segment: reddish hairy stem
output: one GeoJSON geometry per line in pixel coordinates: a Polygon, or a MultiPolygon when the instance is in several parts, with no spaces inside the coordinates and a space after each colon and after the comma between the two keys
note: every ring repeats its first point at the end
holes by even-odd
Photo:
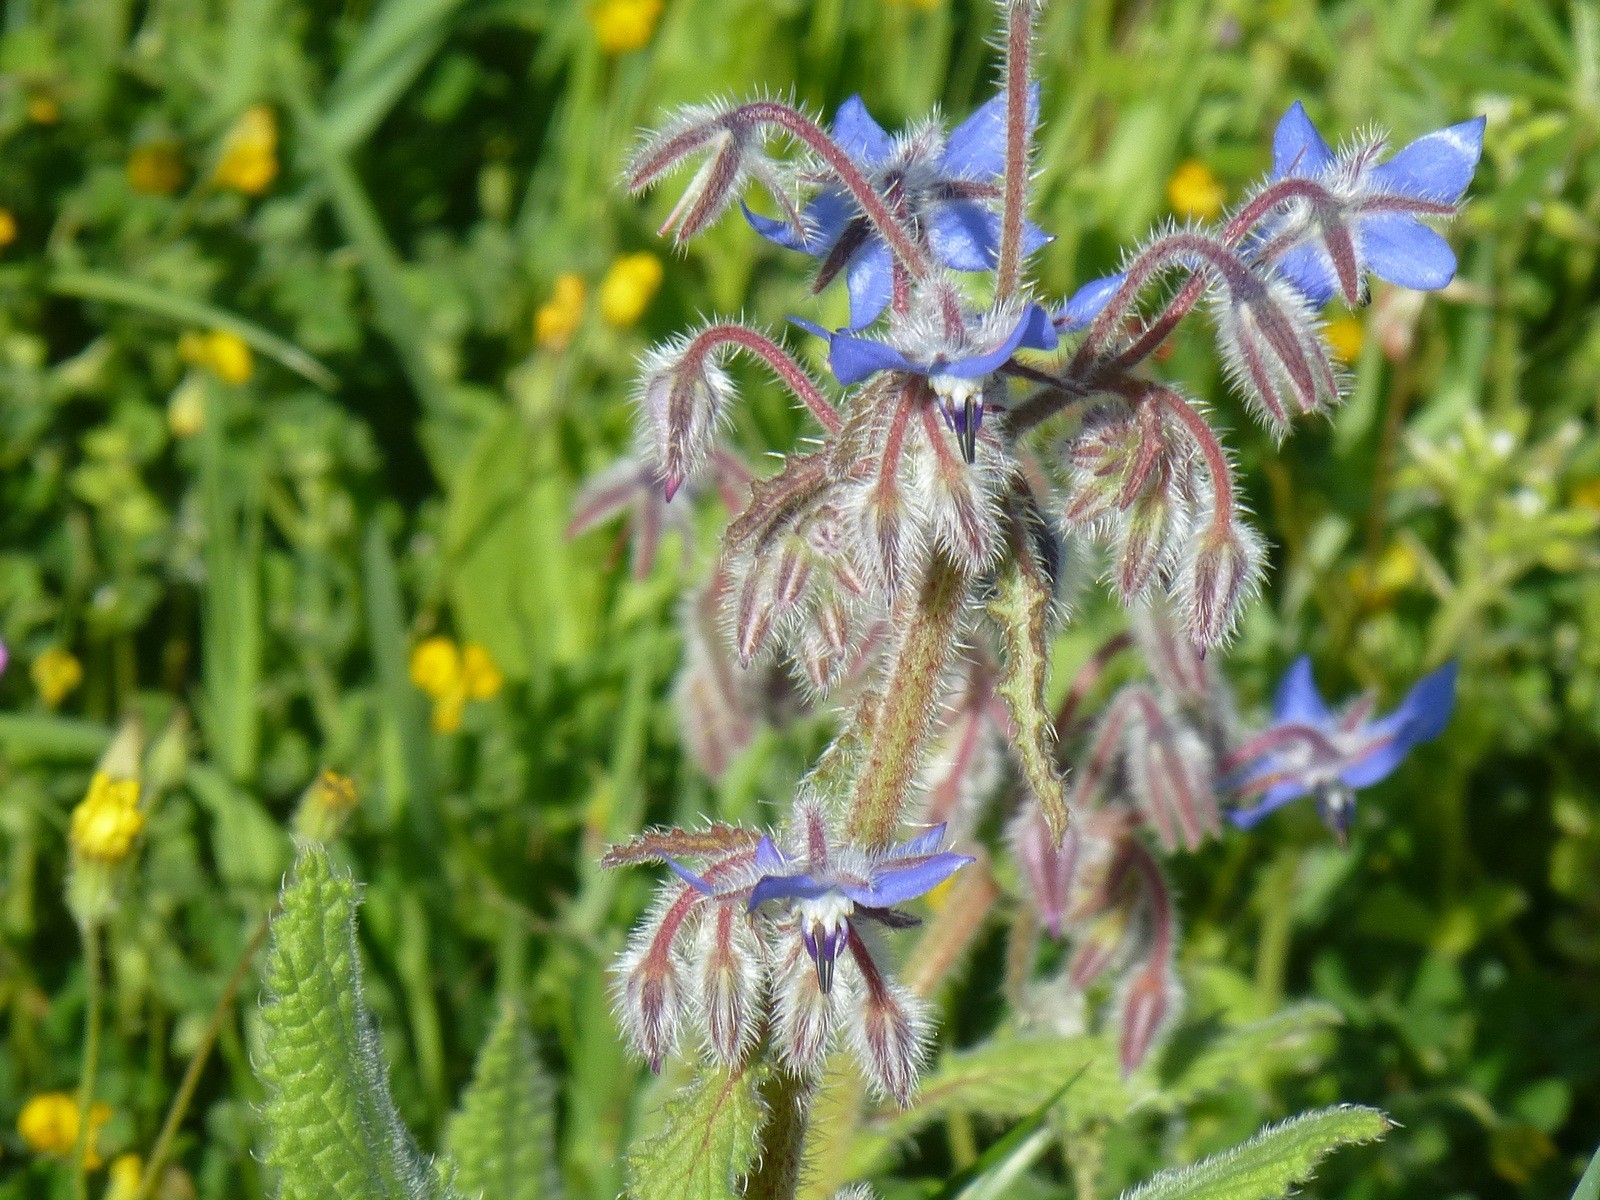
{"type": "Polygon", "coordinates": [[[790,106],[773,101],[761,101],[740,107],[735,114],[777,126],[796,137],[821,158],[850,192],[866,217],[877,229],[912,276],[921,279],[929,269],[926,257],[909,233],[890,211],[879,194],[832,137],[807,116],[790,106]]]}
{"type": "Polygon", "coordinates": [[[780,345],[765,336],[744,326],[730,323],[711,325],[696,336],[685,351],[683,362],[697,363],[720,346],[733,346],[753,354],[762,359],[773,372],[810,411],[828,432],[836,434],[842,429],[842,419],[811,378],[780,345]]]}
{"type": "Polygon", "coordinates": [[[1032,30],[1032,7],[1028,0],[1015,0],[1008,7],[1008,37],[1005,67],[1006,135],[1001,236],[998,259],[996,295],[999,300],[1009,299],[1017,290],[1020,282],[1024,212],[1028,178],[1029,141],[1027,116],[1032,30]]]}

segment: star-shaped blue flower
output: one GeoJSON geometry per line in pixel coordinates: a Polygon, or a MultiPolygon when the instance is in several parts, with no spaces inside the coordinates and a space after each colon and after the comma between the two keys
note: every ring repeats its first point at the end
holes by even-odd
{"type": "Polygon", "coordinates": [[[1223,783],[1225,787],[1261,797],[1255,804],[1229,812],[1230,820],[1241,829],[1249,829],[1286,804],[1307,795],[1314,795],[1324,819],[1342,840],[1354,815],[1354,793],[1386,779],[1415,747],[1440,735],[1454,707],[1457,663],[1449,662],[1417,682],[1393,713],[1371,720],[1371,702],[1359,702],[1340,713],[1331,711],[1316,688],[1308,656],[1294,662],[1278,687],[1271,726],[1250,740],[1232,759],[1242,760],[1223,783]]]}
{"type": "MultiPolygon", "coordinates": [[[[997,263],[1002,220],[989,206],[1005,167],[1004,96],[988,101],[946,137],[912,135],[896,142],[870,115],[859,96],[853,96],[838,109],[831,131],[835,140],[874,187],[926,242],[934,260],[949,269],[972,272],[991,270],[997,263]]],[[[820,291],[843,270],[847,277],[850,299],[850,328],[859,329],[877,319],[893,296],[893,257],[889,246],[858,208],[848,191],[836,184],[823,189],[802,212],[803,235],[788,222],[744,210],[748,222],[767,240],[823,260],[814,286],[820,291]]],[[[1030,222],[1024,230],[1024,251],[1031,254],[1051,239],[1030,222]]],[[[1029,131],[1037,119],[1038,85],[1030,92],[1029,131]]]]}
{"type": "Polygon", "coordinates": [[[893,925],[916,923],[892,910],[932,890],[975,859],[940,849],[947,826],[940,824],[913,838],[874,855],[826,844],[823,837],[803,855],[788,855],[769,838],[763,836],[754,853],[753,876],[721,889],[669,857],[666,862],[681,879],[709,897],[747,889],[749,911],[774,902],[789,902],[797,915],[802,943],[815,964],[822,991],[831,989],[835,961],[847,943],[851,917],[893,925]]]}
{"type": "MultiPolygon", "coordinates": [[[[1336,156],[1297,100],[1280,121],[1274,137],[1273,181],[1298,178],[1322,183],[1337,199],[1334,211],[1303,210],[1306,238],[1277,258],[1277,266],[1313,303],[1324,304],[1343,286],[1347,293],[1363,270],[1397,285],[1420,290],[1442,289],[1455,276],[1456,258],[1447,241],[1418,218],[1451,215],[1462,199],[1481,155],[1485,122],[1482,117],[1430,133],[1407,145],[1387,161],[1376,164],[1371,146],[1336,156]]],[[[1282,222],[1268,232],[1267,243],[1285,231],[1282,222]]]]}
{"type": "Polygon", "coordinates": [[[832,331],[800,318],[790,318],[799,326],[829,342],[829,367],[840,383],[850,387],[882,371],[899,371],[927,377],[948,425],[957,436],[967,463],[975,462],[977,437],[984,416],[984,385],[987,378],[1006,364],[1019,349],[1053,350],[1057,343],[1057,328],[1048,313],[1037,304],[1028,303],[1011,320],[1005,311],[986,315],[958,332],[929,339],[921,336],[925,331],[914,331],[918,346],[905,348],[844,330],[832,331]]]}

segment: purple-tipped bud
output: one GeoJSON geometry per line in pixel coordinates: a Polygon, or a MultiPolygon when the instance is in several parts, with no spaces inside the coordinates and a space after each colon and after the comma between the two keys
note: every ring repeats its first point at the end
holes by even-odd
{"type": "Polygon", "coordinates": [[[773,600],[777,611],[781,613],[793,607],[800,599],[810,580],[812,568],[810,549],[804,540],[799,538],[791,538],[786,540],[778,556],[774,571],[773,588],[773,600]]]}
{"type": "Polygon", "coordinates": [[[908,544],[907,505],[897,480],[891,477],[877,481],[859,490],[859,523],[865,559],[883,593],[892,596],[900,590],[907,580],[911,548],[908,544]]]}
{"type": "Polygon", "coordinates": [[[699,981],[698,1006],[708,1045],[715,1056],[726,1065],[733,1066],[743,1061],[754,1041],[761,998],[762,975],[759,944],[751,931],[749,917],[733,904],[724,904],[702,924],[698,953],[699,981]]]}
{"type": "Polygon", "coordinates": [[[699,156],[703,161],[659,231],[662,236],[672,233],[680,244],[687,241],[719,218],[739,197],[752,174],[768,185],[798,228],[799,218],[783,190],[771,187],[775,176],[765,155],[760,126],[745,115],[744,110],[704,104],[683,109],[643,142],[633,155],[624,175],[631,192],[646,190],[699,156]]]}
{"type": "Polygon", "coordinates": [[[1204,742],[1194,731],[1167,718],[1151,693],[1142,690],[1127,732],[1127,761],[1136,800],[1155,829],[1164,849],[1174,850],[1180,839],[1188,850],[1195,850],[1206,837],[1219,831],[1220,822],[1214,796],[1214,762],[1204,742]]]}
{"type": "Polygon", "coordinates": [[[1114,548],[1113,580],[1124,603],[1133,601],[1144,593],[1156,579],[1172,565],[1186,529],[1185,514],[1178,509],[1169,493],[1163,489],[1153,489],[1141,493],[1122,516],[1114,548]]]}
{"type": "Polygon", "coordinates": [[[930,444],[917,455],[913,481],[916,508],[932,542],[942,548],[971,575],[981,574],[992,562],[999,546],[998,506],[995,495],[1000,472],[999,454],[988,445],[973,444],[973,456],[962,461],[945,444],[946,433],[932,421],[924,423],[930,444]]]}
{"type": "Polygon", "coordinates": [[[1339,384],[1328,351],[1320,336],[1318,319],[1306,300],[1284,278],[1272,276],[1265,279],[1255,278],[1259,286],[1220,292],[1216,309],[1218,333],[1226,368],[1260,421],[1279,437],[1285,434],[1294,415],[1329,411],[1339,400],[1339,384]]]}
{"type": "Polygon", "coordinates": [[[1183,602],[1190,635],[1199,646],[1207,648],[1225,643],[1234,631],[1240,614],[1258,588],[1264,554],[1256,533],[1237,516],[1225,525],[1209,524],[1192,537],[1176,589],[1183,602]]]}
{"type": "Polygon", "coordinates": [[[1072,893],[1082,839],[1075,822],[1058,842],[1037,802],[1032,802],[1019,816],[1013,826],[1012,835],[1013,843],[1029,884],[1029,896],[1042,921],[1053,937],[1061,938],[1072,893]]]}
{"type": "Polygon", "coordinates": [[[1154,959],[1135,973],[1127,983],[1121,1002],[1121,1032],[1119,1050],[1121,1073],[1125,1079],[1141,1065],[1179,1009],[1177,983],[1166,963],[1154,959]]]}
{"type": "Polygon", "coordinates": [[[904,1108],[909,1106],[926,1052],[928,1021],[922,1005],[909,991],[897,985],[890,985],[877,992],[870,990],[855,1011],[857,1019],[851,1032],[855,1053],[871,1083],[884,1096],[904,1108]]]}
{"type": "Polygon", "coordinates": [[[751,571],[741,592],[734,623],[734,644],[742,666],[748,667],[764,648],[776,614],[776,608],[766,575],[758,566],[751,571]]]}
{"type": "Polygon", "coordinates": [[[698,471],[713,447],[717,428],[733,395],[733,382],[715,359],[715,352],[695,350],[694,338],[682,337],[653,348],[642,357],[637,397],[666,497],[670,501],[684,481],[698,471]]]}
{"type": "Polygon", "coordinates": [[[814,964],[800,940],[791,935],[782,939],[787,948],[782,972],[776,983],[776,1006],[775,1040],[782,1060],[789,1069],[801,1075],[814,1076],[822,1067],[843,998],[844,989],[822,990],[814,964]]]}
{"type": "Polygon", "coordinates": [[[701,898],[693,891],[685,890],[658,906],[654,914],[638,928],[616,967],[615,1004],[626,1038],[657,1073],[677,1045],[684,1000],[674,943],[701,898]]]}

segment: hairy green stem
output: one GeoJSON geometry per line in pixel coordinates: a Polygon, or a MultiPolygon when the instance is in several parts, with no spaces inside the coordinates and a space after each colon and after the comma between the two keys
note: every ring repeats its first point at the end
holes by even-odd
{"type": "Polygon", "coordinates": [[[763,1132],[759,1165],[750,1178],[745,1191],[746,1200],[794,1200],[801,1176],[807,1131],[815,1089],[815,1080],[779,1069],[771,1072],[762,1085],[762,1097],[770,1115],[763,1132]]]}
{"type": "Polygon", "coordinates": [[[88,1159],[94,1134],[92,1112],[95,1081],[97,1072],[102,1023],[103,983],[101,956],[101,925],[87,921],[82,927],[87,975],[87,1000],[86,1029],[80,1081],[77,1097],[78,1125],[73,1155],[74,1169],[74,1191],[79,1200],[88,1200],[88,1159]]]}
{"type": "Polygon", "coordinates": [[[900,822],[903,805],[921,765],[922,754],[938,714],[942,679],[956,642],[960,616],[968,596],[968,580],[942,553],[934,558],[914,600],[896,622],[903,630],[879,703],[875,707],[867,753],[856,781],[848,818],[847,835],[851,843],[870,849],[881,849],[891,844],[900,822]]]}
{"type": "Polygon", "coordinates": [[[261,922],[224,986],[187,1068],[150,1155],[133,1200],[150,1200],[171,1151],[173,1140],[187,1112],[204,1068],[221,1029],[222,1023],[232,1008],[238,992],[253,960],[268,936],[272,913],[270,912],[261,922]]]}

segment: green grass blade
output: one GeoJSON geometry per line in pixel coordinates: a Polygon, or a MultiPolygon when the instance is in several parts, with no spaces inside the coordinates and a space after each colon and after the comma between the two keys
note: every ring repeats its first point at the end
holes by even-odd
{"type": "Polygon", "coordinates": [[[1575,1190],[1572,1200],[1600,1200],[1600,1149],[1597,1149],[1575,1190]]]}
{"type": "Polygon", "coordinates": [[[331,392],[339,389],[339,378],[319,360],[287,340],[237,315],[212,304],[177,295],[134,279],[99,270],[63,269],[51,272],[45,279],[45,288],[54,294],[132,308],[188,328],[217,329],[233,333],[259,352],[318,387],[331,392]]]}

